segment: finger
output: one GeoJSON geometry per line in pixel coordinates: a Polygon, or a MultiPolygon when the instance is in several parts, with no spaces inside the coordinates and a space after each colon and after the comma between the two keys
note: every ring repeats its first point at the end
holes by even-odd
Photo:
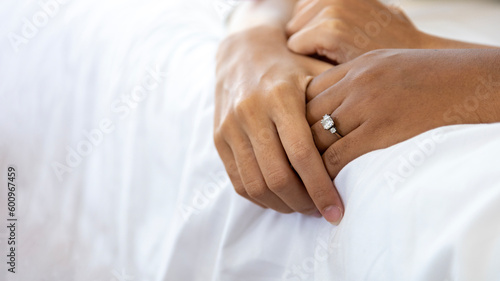
{"type": "Polygon", "coordinates": [[[328,70],[334,66],[330,63],[319,60],[317,58],[313,58],[306,56],[297,55],[297,60],[302,61],[302,65],[303,69],[308,71],[309,76],[305,77],[303,82],[301,82],[298,84],[307,86],[313,79],[315,77],[328,70]]]}
{"type": "Polygon", "coordinates": [[[352,62],[346,62],[348,63],[341,64],[330,69],[322,73],[313,79],[309,84],[306,91],[306,97],[307,101],[311,101],[317,96],[329,88],[343,79],[347,74],[352,66],[352,62]]]}
{"type": "Polygon", "coordinates": [[[312,124],[311,129],[317,149],[322,153],[335,142],[352,131],[359,127],[361,112],[357,112],[359,107],[351,101],[345,99],[349,89],[345,89],[342,82],[339,82],[322,93],[312,100],[307,105],[307,117],[310,124],[312,124]],[[330,115],[335,132],[332,134],[331,125],[324,121],[326,115],[330,115]],[[348,119],[346,116],[350,116],[348,119]]]}
{"type": "Polygon", "coordinates": [[[293,16],[297,15],[300,11],[301,11],[308,5],[312,2],[318,0],[299,0],[295,5],[293,13],[293,16]]]}
{"type": "Polygon", "coordinates": [[[334,143],[340,139],[344,134],[340,132],[339,125],[338,127],[336,118],[332,117],[334,121],[335,125],[336,133],[331,133],[331,131],[324,128],[323,124],[319,121],[314,124],[311,128],[312,133],[315,144],[321,155],[324,151],[334,143]]]}
{"type": "Polygon", "coordinates": [[[239,195],[245,198],[255,204],[263,208],[267,208],[249,196],[245,189],[240,177],[237,165],[236,164],[233,153],[230,147],[225,143],[218,143],[216,146],[219,154],[224,165],[228,175],[235,190],[239,195]]]}
{"type": "Polygon", "coordinates": [[[258,164],[263,175],[268,188],[273,192],[287,205],[295,211],[309,215],[314,215],[317,210],[305,187],[291,167],[281,144],[275,128],[271,129],[272,124],[267,128],[259,128],[260,133],[249,134],[254,149],[258,164]]]}
{"type": "Polygon", "coordinates": [[[288,111],[284,112],[277,112],[277,116],[273,116],[273,120],[275,120],[281,142],[292,165],[298,173],[314,203],[325,219],[332,223],[337,224],[340,222],[343,212],[343,206],[339,195],[335,189],[322,161],[321,157],[315,146],[309,126],[305,117],[305,107],[298,104],[293,104],[293,99],[285,99],[283,102],[288,111]],[[295,114],[288,114],[292,112],[295,114]]]}
{"type": "Polygon", "coordinates": [[[344,100],[347,94],[348,90],[343,86],[342,82],[338,82],[327,89],[308,102],[306,106],[306,114],[308,122],[311,126],[321,120],[325,114],[329,114],[333,113],[336,109],[340,107],[344,100]]]}
{"type": "Polygon", "coordinates": [[[281,199],[270,190],[268,188],[256,160],[254,152],[249,140],[237,140],[238,148],[232,147],[237,165],[239,174],[244,187],[247,194],[254,200],[267,207],[283,213],[289,213],[294,211],[286,205],[281,199]]]}
{"type": "Polygon", "coordinates": [[[314,124],[311,128],[315,143],[318,149],[322,154],[334,143],[358,128],[360,125],[360,118],[361,114],[355,111],[357,107],[352,106],[347,103],[344,103],[334,110],[334,111],[330,116],[334,122],[335,133],[332,133],[331,129],[325,129],[325,128],[322,122],[323,118],[314,124]]]}
{"type": "Polygon", "coordinates": [[[289,36],[292,35],[304,27],[308,23],[313,19],[323,10],[326,5],[320,2],[322,0],[317,0],[315,1],[311,1],[308,3],[304,3],[304,7],[298,11],[296,15],[289,21],[286,27],[286,31],[289,36]]]}
{"type": "Polygon", "coordinates": [[[322,19],[309,24],[305,27],[290,37],[287,43],[289,49],[296,53],[306,55],[314,54],[316,53],[320,55],[326,56],[333,61],[337,61],[336,53],[342,36],[342,29],[343,23],[337,19],[322,19]]]}
{"type": "Polygon", "coordinates": [[[322,157],[329,174],[332,178],[336,177],[343,167],[345,167],[348,163],[362,155],[374,150],[381,148],[379,131],[374,129],[368,122],[363,124],[336,142],[326,150],[322,157]]]}

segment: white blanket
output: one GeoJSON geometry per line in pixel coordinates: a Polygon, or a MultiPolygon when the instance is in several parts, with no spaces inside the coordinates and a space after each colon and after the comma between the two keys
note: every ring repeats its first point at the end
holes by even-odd
{"type": "MultiPolygon", "coordinates": [[[[0,5],[0,203],[0,280],[205,281],[286,280],[449,280],[500,280],[500,124],[439,128],[387,149],[372,152],[357,159],[344,168],[335,180],[346,206],[345,218],[339,227],[333,227],[322,220],[297,214],[284,215],[256,207],[235,194],[212,143],[214,53],[223,34],[220,18],[233,2],[186,1],[181,5],[165,1],[42,0],[45,5],[20,1],[3,1],[0,5]],[[7,170],[10,165],[16,168],[16,187],[15,274],[8,271],[9,237],[7,203],[7,170]]],[[[488,3],[441,3],[412,1],[405,4],[409,14],[423,30],[449,37],[500,45],[500,5],[488,3]]]]}

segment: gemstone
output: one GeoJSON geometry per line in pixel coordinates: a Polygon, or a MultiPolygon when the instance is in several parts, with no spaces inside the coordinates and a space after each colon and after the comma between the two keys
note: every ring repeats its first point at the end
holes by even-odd
{"type": "Polygon", "coordinates": [[[337,131],[335,127],[336,126],[332,126],[332,128],[330,128],[330,132],[333,134],[335,134],[337,131]]]}
{"type": "Polygon", "coordinates": [[[326,130],[330,130],[334,126],[334,122],[330,115],[324,115],[322,121],[321,119],[321,123],[324,129],[326,130]]]}

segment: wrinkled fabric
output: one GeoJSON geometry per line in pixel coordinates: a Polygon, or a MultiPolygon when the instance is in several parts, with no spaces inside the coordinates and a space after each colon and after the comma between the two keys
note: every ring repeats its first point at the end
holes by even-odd
{"type": "MultiPolygon", "coordinates": [[[[372,152],[357,159],[344,168],[334,181],[347,207],[344,219],[337,228],[319,219],[296,214],[285,215],[256,207],[235,194],[212,142],[215,51],[224,34],[223,20],[231,2],[187,1],[116,1],[74,0],[37,2],[5,1],[0,4],[0,143],[0,179],[5,186],[8,166],[16,166],[17,201],[16,274],[7,273],[7,198],[6,188],[0,188],[0,274],[7,280],[173,280],[205,281],[286,280],[500,280],[500,172],[500,125],[455,126],[436,129],[389,148],[372,152]]],[[[500,7],[496,4],[412,2],[404,4],[409,14],[422,29],[450,37],[500,45],[498,30],[500,7]]]]}

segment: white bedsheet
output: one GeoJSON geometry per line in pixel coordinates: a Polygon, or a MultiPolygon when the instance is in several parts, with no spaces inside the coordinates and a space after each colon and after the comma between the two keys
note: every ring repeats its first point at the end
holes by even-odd
{"type": "MultiPolygon", "coordinates": [[[[454,280],[500,280],[500,125],[458,126],[437,129],[387,149],[372,152],[350,163],[335,180],[346,206],[345,218],[338,228],[321,220],[296,214],[285,215],[258,208],[238,197],[233,190],[212,143],[212,131],[214,54],[223,32],[219,19],[227,4],[213,6],[209,1],[184,1],[180,7],[169,1],[118,1],[72,0],[53,6],[45,24],[40,5],[35,2],[5,1],[0,4],[0,180],[0,280],[152,280],[192,281],[297,280],[454,280]],[[7,168],[14,164],[17,170],[16,274],[7,272],[7,168]],[[24,31],[25,19],[43,26],[24,31]],[[12,42],[14,33],[24,39],[12,42]]],[[[422,29],[450,37],[500,45],[500,5],[487,3],[439,3],[413,1],[405,4],[410,15],[422,29]]]]}

